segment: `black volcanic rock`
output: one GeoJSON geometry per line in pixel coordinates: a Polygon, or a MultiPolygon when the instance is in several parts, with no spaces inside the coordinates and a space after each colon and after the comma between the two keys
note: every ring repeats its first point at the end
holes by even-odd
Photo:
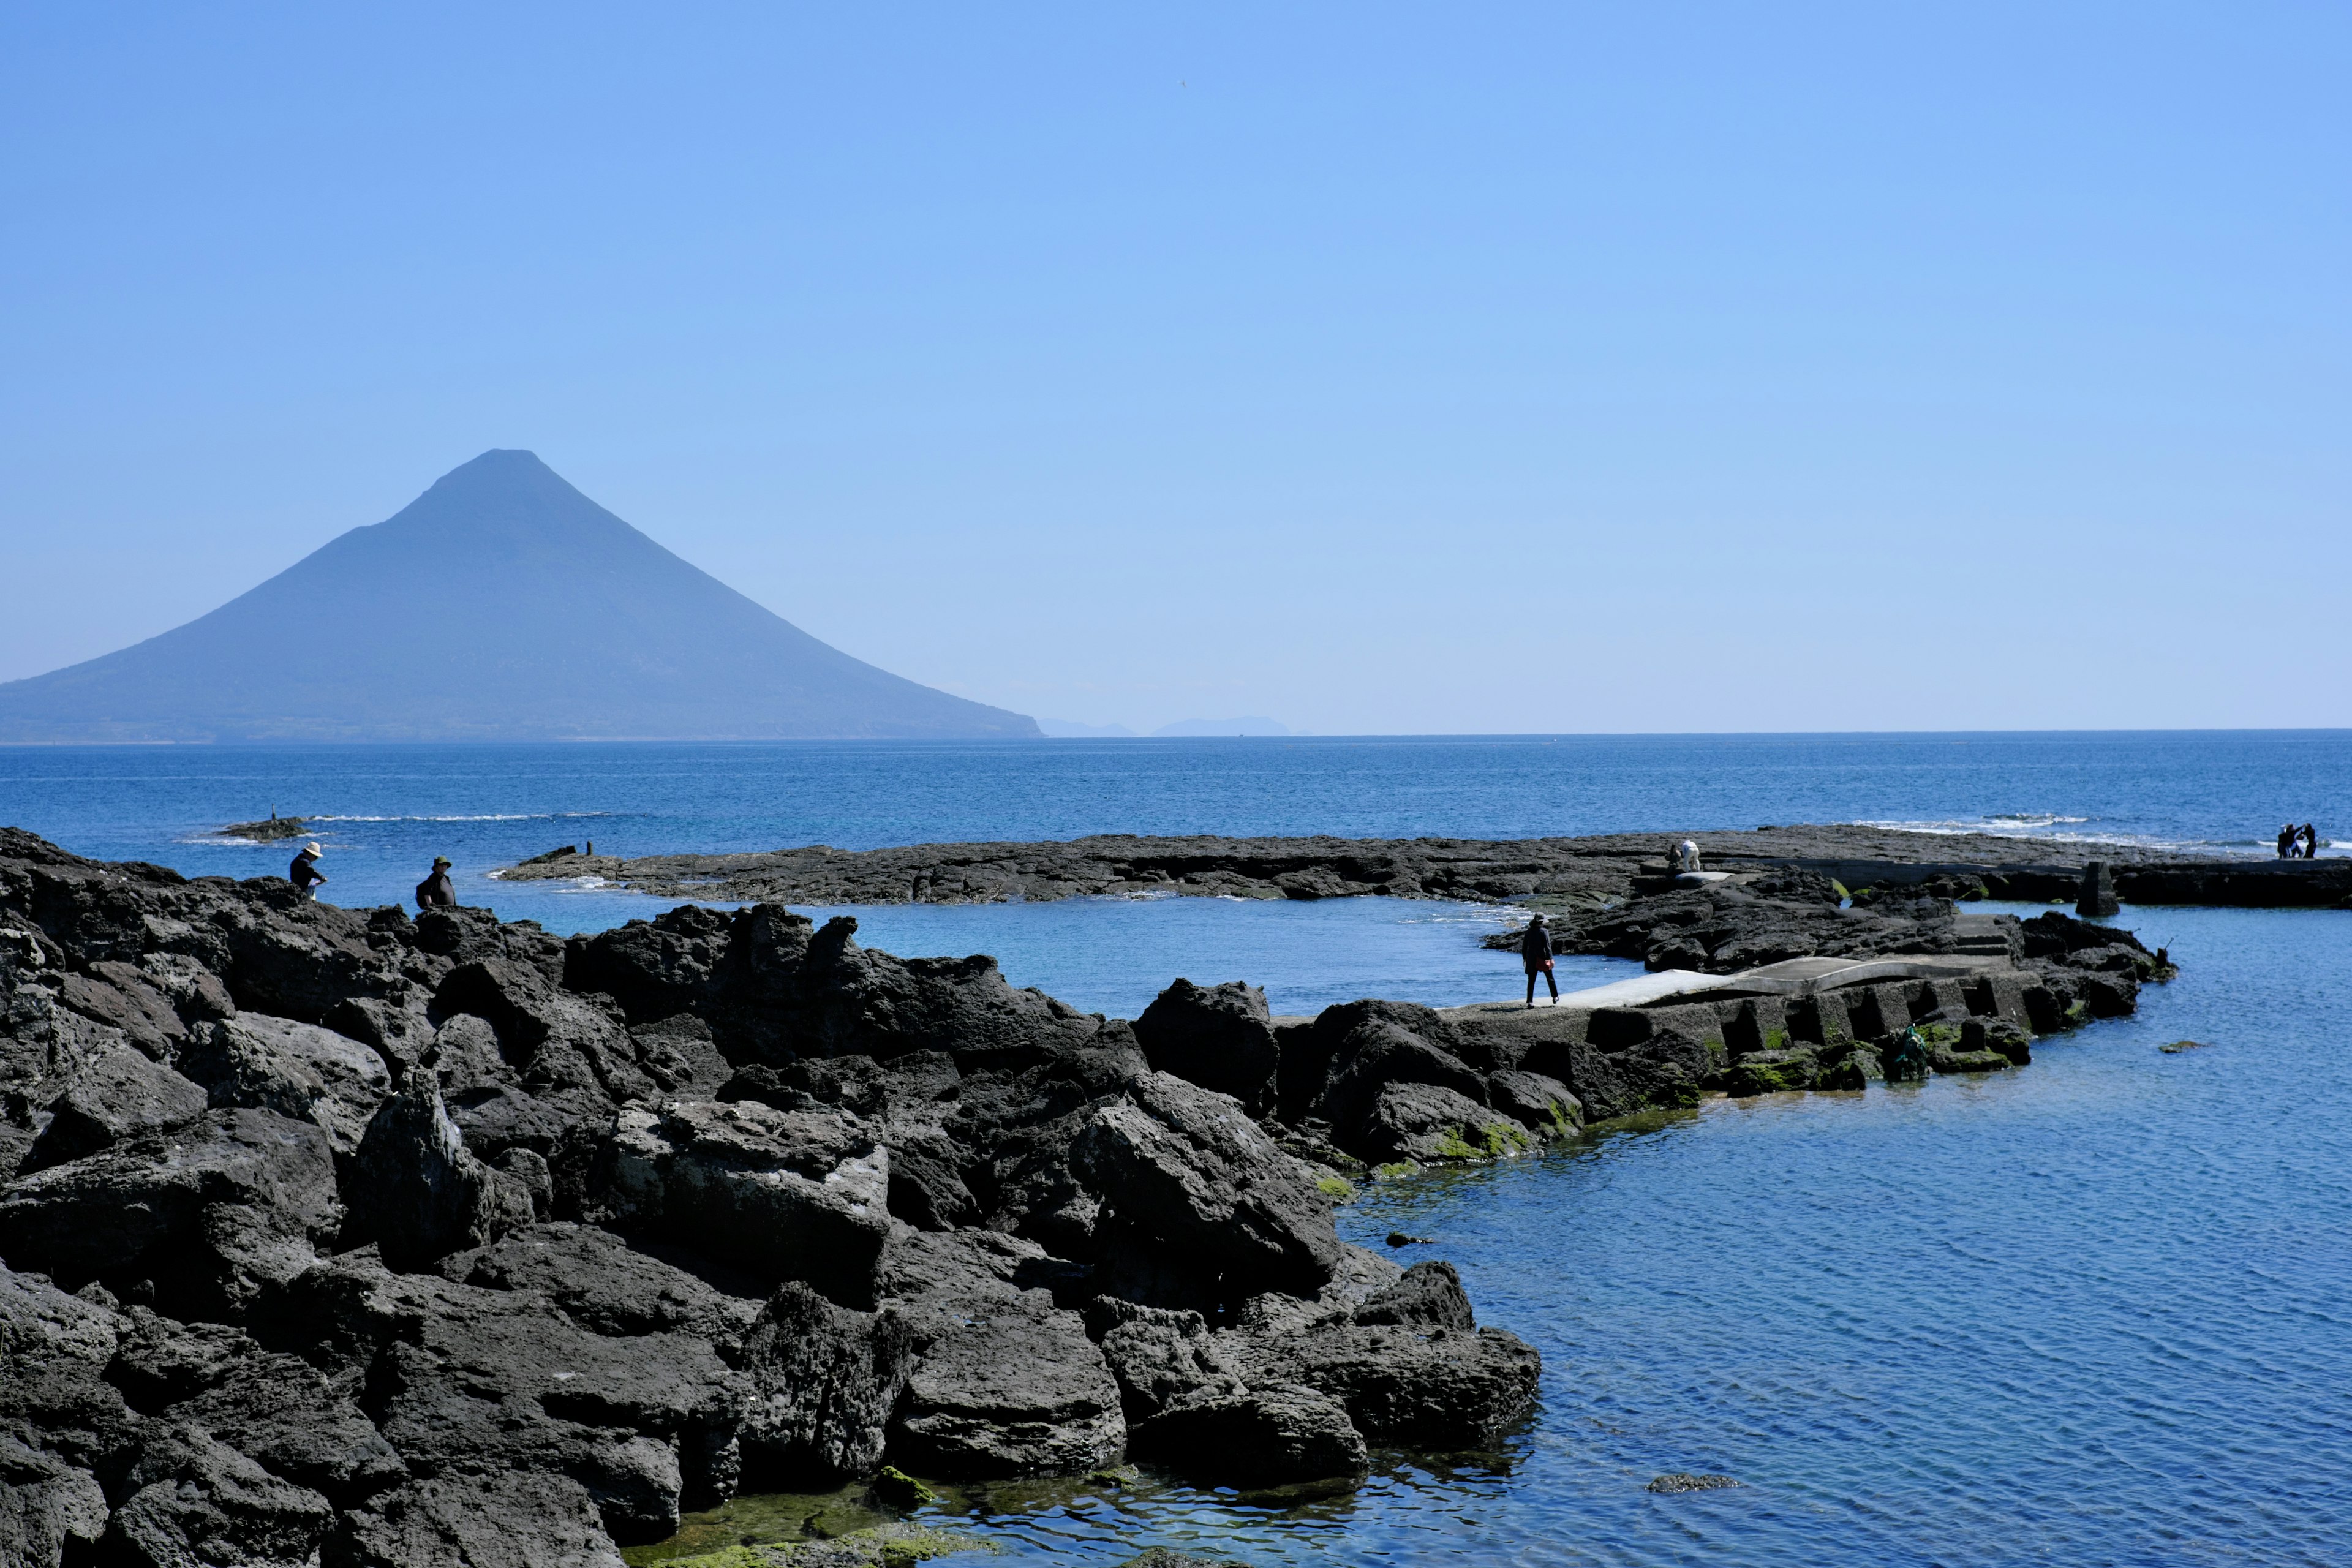
{"type": "Polygon", "coordinates": [[[832,648],[687,563],[584,497],[528,451],[492,450],[455,469],[389,521],[348,531],[275,577],[196,620],[116,653],[0,688],[0,742],[261,741],[1036,737],[1034,721],[913,683],[832,648]]]}
{"type": "MultiPolygon", "coordinates": [[[[42,1562],[616,1564],[615,1541],[650,1541],[739,1489],[852,1479],[886,1462],[943,1479],[1083,1472],[1137,1445],[1178,1467],[1250,1485],[1360,1472],[1367,1439],[1454,1442],[1510,1418],[1534,1352],[1471,1321],[1466,1296],[1442,1267],[1407,1277],[1337,1238],[1329,1179],[1235,1099],[1151,1068],[1133,1028],[1010,985],[988,958],[899,960],[769,904],[722,916],[693,911],[570,945],[478,911],[355,911],[294,900],[283,880],[185,879],[152,867],[99,864],[0,828],[0,1557],[42,1562]]],[[[1485,1035],[1475,1041],[1427,1009],[1378,1004],[1334,1010],[1316,1068],[1339,1061],[1351,1095],[1381,1060],[1517,1090],[1513,1112],[1549,1120],[1569,1096],[1485,1035]]],[[[1237,1055],[1263,1102],[1280,1051],[1257,994],[1230,986],[1189,1021],[1239,1032],[1195,1051],[1195,1071],[1237,1055]]]]}

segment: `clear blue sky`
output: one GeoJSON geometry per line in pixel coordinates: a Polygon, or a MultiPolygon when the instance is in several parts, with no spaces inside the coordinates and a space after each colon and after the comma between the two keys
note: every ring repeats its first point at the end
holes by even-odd
{"type": "Polygon", "coordinates": [[[634,524],[820,637],[913,678],[1037,715],[1133,724],[1259,712],[1316,732],[2351,725],[2352,10],[2340,4],[1966,5],[484,6],[16,5],[0,13],[0,679],[91,657],[196,616],[490,447],[528,447],[634,524]]]}

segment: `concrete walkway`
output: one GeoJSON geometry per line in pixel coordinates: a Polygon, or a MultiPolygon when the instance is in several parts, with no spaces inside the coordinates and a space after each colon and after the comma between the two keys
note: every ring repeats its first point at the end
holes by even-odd
{"type": "MultiPolygon", "coordinates": [[[[2010,967],[2006,956],[1960,954],[1861,959],[1803,957],[1723,976],[1685,970],[1667,970],[1561,994],[1556,1002],[1540,994],[1535,1005],[1580,1009],[1643,1006],[1675,996],[1720,992],[1737,995],[1805,995],[1822,990],[1886,980],[1954,978],[1986,969],[2010,967]]],[[[1526,1010],[1523,997],[1439,1009],[1444,1014],[1467,1016],[1526,1010]]]]}

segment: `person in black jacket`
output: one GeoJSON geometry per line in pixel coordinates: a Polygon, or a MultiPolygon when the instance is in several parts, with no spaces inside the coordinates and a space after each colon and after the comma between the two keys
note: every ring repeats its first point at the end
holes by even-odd
{"type": "Polygon", "coordinates": [[[452,863],[446,857],[435,857],[428,878],[415,886],[415,900],[420,910],[436,907],[453,907],[457,902],[449,872],[452,863]]]}
{"type": "Polygon", "coordinates": [[[329,879],[317,869],[316,864],[321,854],[320,847],[315,842],[310,842],[299,852],[289,867],[289,877],[303,898],[315,899],[315,886],[324,883],[329,879]]]}
{"type": "Polygon", "coordinates": [[[2302,844],[2302,858],[2308,859],[2316,858],[2318,843],[2315,824],[2307,822],[2299,832],[2302,844]]]}
{"type": "Polygon", "coordinates": [[[1553,1004],[1557,1005],[1559,994],[1553,972],[1553,952],[1544,918],[1538,914],[1533,918],[1522,936],[1521,948],[1527,976],[1527,1007],[1532,1009],[1537,976],[1540,974],[1549,987],[1553,1004]]]}

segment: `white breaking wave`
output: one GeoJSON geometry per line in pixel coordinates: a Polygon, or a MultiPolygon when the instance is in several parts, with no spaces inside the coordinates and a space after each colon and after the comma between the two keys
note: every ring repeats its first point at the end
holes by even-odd
{"type": "Polygon", "coordinates": [[[305,816],[302,820],[323,822],[461,822],[590,819],[619,816],[610,811],[576,812],[411,816],[341,815],[320,815],[305,816]]]}

